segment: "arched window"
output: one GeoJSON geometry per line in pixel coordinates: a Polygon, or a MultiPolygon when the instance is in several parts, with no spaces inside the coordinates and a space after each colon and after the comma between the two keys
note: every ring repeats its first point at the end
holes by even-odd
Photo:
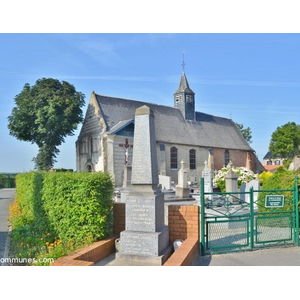
{"type": "Polygon", "coordinates": [[[230,154],[228,150],[225,150],[224,158],[225,164],[226,167],[229,163],[230,161],[230,154]]]}
{"type": "Polygon", "coordinates": [[[190,150],[189,151],[189,160],[190,170],[195,170],[196,168],[196,150],[192,149],[190,150]]]}
{"type": "Polygon", "coordinates": [[[178,159],[177,148],[175,147],[171,147],[170,152],[170,161],[171,169],[177,169],[178,167],[178,159]]]}

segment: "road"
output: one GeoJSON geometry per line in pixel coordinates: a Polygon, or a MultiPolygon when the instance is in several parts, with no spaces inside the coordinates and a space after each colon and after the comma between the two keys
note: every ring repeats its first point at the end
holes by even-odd
{"type": "Polygon", "coordinates": [[[0,189],[0,259],[4,257],[6,244],[8,235],[8,227],[9,223],[8,223],[7,219],[9,216],[9,205],[14,201],[15,195],[15,189],[0,189]]]}
{"type": "Polygon", "coordinates": [[[273,247],[275,248],[264,249],[252,251],[223,254],[201,257],[198,257],[194,264],[196,266],[300,266],[300,247],[273,247]]]}

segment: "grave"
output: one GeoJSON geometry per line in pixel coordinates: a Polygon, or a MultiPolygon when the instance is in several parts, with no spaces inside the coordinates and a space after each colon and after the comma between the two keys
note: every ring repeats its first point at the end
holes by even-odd
{"type": "Polygon", "coordinates": [[[181,167],[179,171],[178,172],[178,183],[176,187],[176,197],[181,198],[190,198],[190,190],[188,186],[187,174],[187,170],[185,168],[185,164],[184,160],[181,160],[181,167]]]}
{"type": "Polygon", "coordinates": [[[120,252],[116,253],[117,259],[126,260],[128,264],[162,265],[171,254],[172,249],[169,245],[169,230],[164,221],[164,196],[158,188],[158,177],[155,130],[154,125],[154,115],[152,110],[146,106],[142,106],[136,110],[135,117],[135,128],[134,143],[132,165],[132,188],[127,197],[126,202],[126,213],[125,230],[120,233],[120,252]]]}
{"type": "MultiPolygon", "coordinates": [[[[211,169],[208,168],[208,164],[206,160],[204,164],[205,165],[204,170],[202,172],[202,178],[204,178],[204,191],[207,193],[211,193],[213,192],[212,175],[211,169]]],[[[208,195],[208,197],[207,198],[211,200],[213,195],[208,195]]]]}
{"type": "MultiPolygon", "coordinates": [[[[233,166],[231,160],[228,165],[230,168],[229,172],[225,175],[225,179],[226,191],[228,193],[233,193],[238,192],[238,176],[237,174],[233,172],[233,166]]],[[[235,204],[235,203],[239,203],[238,195],[232,196],[230,196],[230,201],[235,204]]]]}
{"type": "Polygon", "coordinates": [[[164,190],[171,190],[171,178],[170,176],[160,175],[159,176],[159,184],[161,185],[161,189],[164,190]]]}
{"type": "MultiPolygon", "coordinates": [[[[240,190],[241,193],[245,192],[249,192],[252,186],[253,188],[253,190],[259,191],[260,189],[260,182],[257,180],[253,180],[248,183],[244,184],[241,185],[240,190]]],[[[250,194],[241,194],[240,198],[241,198],[242,201],[250,204],[250,194]]],[[[257,203],[256,203],[258,199],[258,192],[257,192],[253,194],[254,209],[255,208],[257,208],[257,203]]]]}

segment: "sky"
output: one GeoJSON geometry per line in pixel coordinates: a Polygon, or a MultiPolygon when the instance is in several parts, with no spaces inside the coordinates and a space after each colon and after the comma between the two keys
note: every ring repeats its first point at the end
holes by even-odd
{"type": "MultiPolygon", "coordinates": [[[[86,96],[85,101],[87,105],[92,91],[99,94],[173,106],[173,95],[178,87],[182,71],[182,52],[185,52],[185,71],[191,88],[195,93],[197,111],[232,119],[236,122],[241,123],[252,130],[253,141],[251,145],[261,160],[267,152],[271,136],[277,127],[291,121],[300,124],[300,61],[299,57],[300,41],[300,34],[256,33],[168,33],[131,33],[68,34],[56,33],[24,34],[0,33],[0,172],[21,172],[34,170],[32,159],[38,152],[37,146],[28,142],[20,141],[8,134],[7,118],[11,113],[14,106],[14,97],[22,91],[25,83],[32,85],[40,78],[54,78],[67,81],[86,96]]],[[[59,148],[60,152],[54,167],[76,169],[75,143],[83,124],[79,124],[74,136],[69,136],[59,148]]],[[[85,115],[86,105],[83,109],[85,115]]]]}

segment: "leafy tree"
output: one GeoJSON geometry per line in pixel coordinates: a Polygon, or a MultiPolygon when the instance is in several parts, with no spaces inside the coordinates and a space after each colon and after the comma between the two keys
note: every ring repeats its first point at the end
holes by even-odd
{"type": "Polygon", "coordinates": [[[279,155],[284,158],[290,159],[296,157],[294,156],[299,155],[300,149],[300,126],[294,122],[289,122],[282,126],[277,128],[275,132],[273,132],[270,143],[269,148],[273,156],[279,155]]]}
{"type": "Polygon", "coordinates": [[[236,123],[236,125],[241,132],[246,141],[251,144],[252,142],[252,132],[250,128],[251,127],[244,128],[244,125],[242,124],[236,123]]]}
{"type": "Polygon", "coordinates": [[[13,109],[11,114],[8,118],[8,126],[10,134],[20,140],[27,141],[37,144],[39,150],[37,155],[34,159],[36,169],[43,170],[50,169],[54,165],[56,156],[59,152],[58,146],[62,144],[66,136],[70,135],[74,135],[74,131],[77,127],[78,123],[82,122],[83,118],[83,114],[81,108],[84,104],[84,94],[76,91],[74,86],[67,82],[49,78],[44,78],[36,81],[35,85],[30,86],[27,82],[22,91],[15,98],[16,105],[13,109]]]}

